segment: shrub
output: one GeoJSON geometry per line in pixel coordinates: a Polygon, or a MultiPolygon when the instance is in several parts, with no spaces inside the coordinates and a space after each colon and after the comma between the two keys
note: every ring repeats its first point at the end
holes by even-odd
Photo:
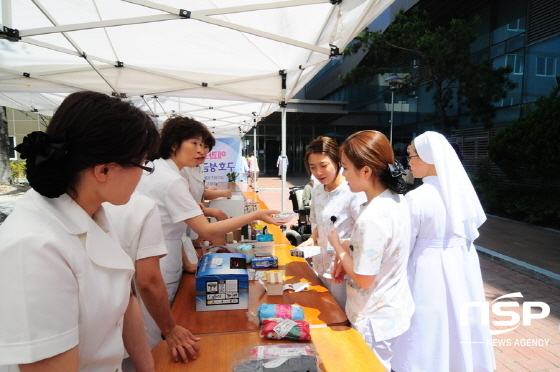
{"type": "Polygon", "coordinates": [[[560,87],[555,87],[549,95],[539,98],[535,104],[536,108],[513,122],[495,136],[491,141],[488,149],[490,158],[511,180],[520,181],[529,178],[539,180],[543,186],[549,185],[560,179],[560,147],[558,143],[558,136],[560,129],[560,87]]]}
{"type": "Polygon", "coordinates": [[[14,181],[18,179],[26,178],[26,162],[24,161],[10,161],[10,166],[12,174],[12,177],[14,181]]]}

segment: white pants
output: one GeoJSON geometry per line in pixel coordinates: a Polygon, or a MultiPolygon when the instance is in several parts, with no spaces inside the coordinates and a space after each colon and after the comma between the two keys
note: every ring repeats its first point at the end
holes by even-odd
{"type": "Polygon", "coordinates": [[[381,341],[376,341],[370,325],[366,330],[365,334],[362,335],[364,339],[376,355],[383,366],[390,372],[391,370],[391,360],[394,354],[393,349],[394,346],[398,340],[399,336],[389,339],[381,341]]]}

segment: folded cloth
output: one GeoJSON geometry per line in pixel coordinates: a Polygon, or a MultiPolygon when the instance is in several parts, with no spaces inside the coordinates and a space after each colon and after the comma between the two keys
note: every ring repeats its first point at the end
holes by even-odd
{"type": "Polygon", "coordinates": [[[304,320],[304,312],[302,307],[297,305],[283,304],[270,304],[264,303],[259,306],[258,311],[258,317],[260,322],[262,323],[264,319],[281,319],[304,320]]]}
{"type": "Polygon", "coordinates": [[[284,320],[263,320],[263,324],[260,332],[260,336],[270,339],[282,339],[302,341],[310,341],[311,337],[309,323],[301,320],[282,319],[284,320]]]}

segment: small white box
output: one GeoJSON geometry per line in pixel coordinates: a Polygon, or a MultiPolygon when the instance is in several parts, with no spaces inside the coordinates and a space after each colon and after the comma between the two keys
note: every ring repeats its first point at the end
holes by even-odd
{"type": "Polygon", "coordinates": [[[243,195],[232,195],[231,199],[223,198],[214,199],[209,202],[209,207],[218,209],[222,211],[228,215],[228,217],[235,217],[243,215],[245,212],[245,201],[243,195]]]}
{"type": "Polygon", "coordinates": [[[254,243],[254,247],[253,251],[255,256],[274,256],[275,250],[275,243],[274,241],[270,241],[260,242],[258,241],[254,243]]]}
{"type": "Polygon", "coordinates": [[[321,253],[321,248],[318,246],[304,246],[306,247],[302,247],[294,248],[290,250],[291,256],[299,257],[308,258],[318,255],[321,253]]]}

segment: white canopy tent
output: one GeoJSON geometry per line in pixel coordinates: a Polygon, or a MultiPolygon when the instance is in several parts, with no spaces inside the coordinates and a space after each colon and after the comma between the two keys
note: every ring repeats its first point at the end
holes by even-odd
{"type": "MultiPolygon", "coordinates": [[[[68,93],[86,89],[115,95],[146,107],[154,115],[164,117],[173,111],[212,122],[216,138],[244,134],[263,117],[271,113],[290,99],[332,58],[336,58],[349,42],[391,4],[392,0],[159,0],[1,0],[0,65],[0,105],[49,115],[68,93]]],[[[285,116],[284,112],[282,152],[285,156],[285,116]]]]}

